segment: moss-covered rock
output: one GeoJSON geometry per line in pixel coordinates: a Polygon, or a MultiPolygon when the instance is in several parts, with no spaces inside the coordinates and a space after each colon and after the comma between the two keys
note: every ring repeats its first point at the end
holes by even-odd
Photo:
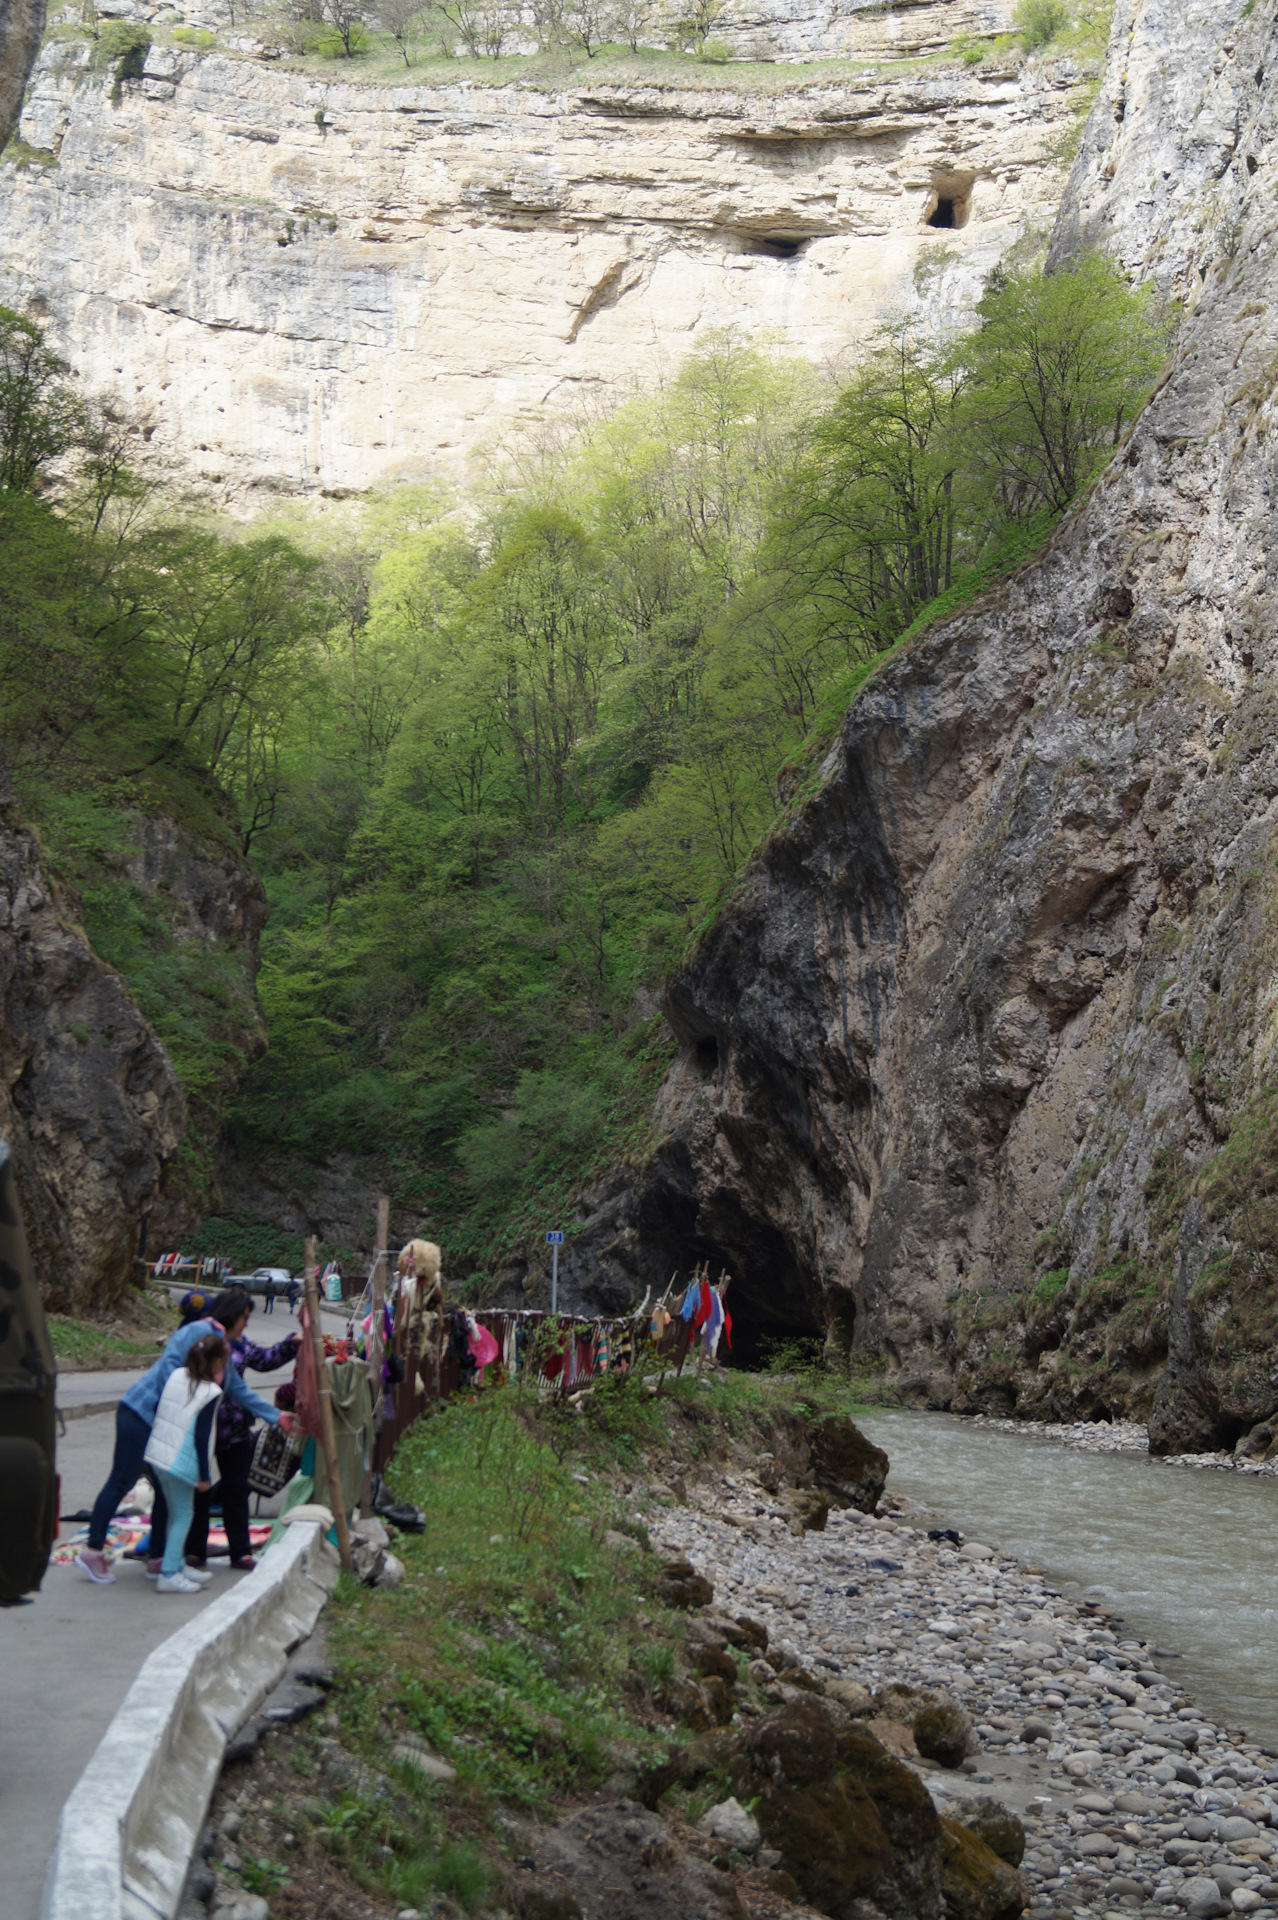
{"type": "Polygon", "coordinates": [[[915,1716],[912,1725],[914,1741],[920,1755],[950,1769],[959,1767],[968,1751],[972,1733],[972,1723],[966,1711],[951,1699],[928,1706],[915,1716]]]}
{"type": "Polygon", "coordinates": [[[994,1853],[1012,1867],[1019,1867],[1025,1853],[1026,1835],[1023,1823],[1008,1807],[996,1800],[972,1796],[951,1803],[949,1816],[978,1837],[994,1853]]]}
{"type": "Polygon", "coordinates": [[[922,1783],[864,1728],[839,1724],[818,1701],[799,1700],[766,1717],[740,1743],[727,1765],[738,1793],[749,1798],[767,1843],[776,1848],[803,1897],[836,1920],[854,1920],[857,1901],[867,1898],[895,1920],[937,1920],[940,1912],[940,1823],[922,1783]]]}
{"type": "Polygon", "coordinates": [[[819,1485],[837,1507],[875,1513],[887,1478],[889,1463],[887,1454],[868,1440],[851,1419],[842,1414],[824,1418],[813,1427],[810,1442],[813,1468],[819,1485]]]}
{"type": "Polygon", "coordinates": [[[941,1882],[946,1920],[1017,1920],[1026,1902],[1026,1890],[1020,1875],[1002,1859],[976,1834],[952,1818],[941,1818],[941,1882]]]}

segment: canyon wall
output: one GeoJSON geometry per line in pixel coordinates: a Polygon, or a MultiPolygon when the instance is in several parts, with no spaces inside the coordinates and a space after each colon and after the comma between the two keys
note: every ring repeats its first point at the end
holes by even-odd
{"type": "Polygon", "coordinates": [[[222,1101],[246,1065],[264,1050],[267,1038],[253,986],[267,901],[259,880],[228,844],[163,817],[128,816],[118,850],[86,874],[83,895],[58,878],[40,837],[23,818],[5,773],[0,772],[0,1136],[11,1146],[37,1276],[48,1307],[82,1314],[112,1308],[140,1275],[136,1260],[144,1222],[150,1254],[176,1247],[208,1206],[222,1101]],[[103,953],[127,961],[129,977],[103,960],[103,953]]]}
{"type": "Polygon", "coordinates": [[[121,976],[98,959],[76,919],[75,904],[51,878],[36,834],[22,821],[6,774],[0,775],[0,1135],[12,1150],[29,1243],[46,1306],[79,1313],[116,1302],[134,1278],[139,1222],[156,1202],[166,1161],[175,1155],[183,1137],[186,1110],[173,1066],[121,976]]]}
{"type": "Polygon", "coordinates": [[[461,476],[471,455],[523,420],[604,402],[663,377],[709,328],[773,329],[821,363],[837,362],[892,309],[918,301],[913,270],[925,255],[937,265],[925,297],[942,310],[961,305],[1031,217],[1049,218],[1060,193],[1059,147],[1077,74],[1065,59],[878,76],[875,61],[906,41],[1007,24],[1011,6],[958,6],[841,16],[869,63],[845,84],[801,84],[782,68],[772,96],[714,83],[690,60],[688,85],[543,91],[519,83],[382,87],[286,70],[275,60],[156,44],[113,104],[111,74],[89,68],[85,42],[51,41],[30,92],[20,132],[36,159],[5,169],[0,207],[0,300],[39,311],[88,392],[140,426],[152,448],[221,503],[248,514],[282,494],[340,494],[440,472],[461,476]],[[929,227],[942,197],[953,203],[954,228],[929,227]]]}
{"type": "Polygon", "coordinates": [[[1148,1414],[1157,1450],[1227,1443],[1278,1408],[1275,1317],[1278,976],[1275,851],[1278,816],[1275,457],[1278,315],[1273,297],[1278,83],[1272,0],[1119,0],[1107,73],[1057,224],[1055,256],[1098,239],[1187,308],[1170,366],[1127,443],[1039,560],[887,660],[851,706],[810,798],[796,802],[673,982],[667,1009],[683,1047],[657,1106],[663,1137],[648,1165],[587,1202],[576,1270],[654,1278],[680,1244],[734,1271],[733,1305],[747,1338],[807,1326],[881,1364],[912,1403],[1067,1415],[1148,1414]]]}
{"type": "Polygon", "coordinates": [[[39,51],[45,23],[45,0],[0,0],[0,149],[7,143],[17,124],[23,100],[24,91],[39,51]]]}

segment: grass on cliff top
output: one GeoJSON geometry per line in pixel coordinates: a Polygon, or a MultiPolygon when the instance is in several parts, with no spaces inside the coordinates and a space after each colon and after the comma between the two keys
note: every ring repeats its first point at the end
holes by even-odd
{"type": "MultiPolygon", "coordinates": [[[[548,91],[597,86],[688,92],[726,91],[760,96],[797,93],[834,86],[862,87],[949,72],[995,85],[1016,74],[1027,54],[1017,34],[963,35],[945,47],[894,52],[867,50],[801,60],[779,59],[764,50],[766,34],[758,34],[759,58],[738,55],[724,38],[712,34],[700,54],[613,42],[597,46],[589,56],[581,46],[562,45],[531,53],[504,53],[493,56],[448,53],[437,29],[420,35],[409,66],[393,37],[369,22],[357,31],[349,58],[331,29],[277,12],[261,12],[249,18],[243,31],[266,44],[280,44],[284,68],[332,83],[360,86],[422,85],[519,86],[548,91]]],[[[230,58],[253,58],[209,33],[180,27],[155,31],[155,39],[188,51],[216,52],[230,58]]],[[[1078,56],[1091,42],[1073,30],[1058,36],[1050,51],[1078,56]]],[[[53,29],[48,37],[65,37],[66,29],[53,29]]]]}
{"type": "MultiPolygon", "coordinates": [[[[416,1425],[396,1452],[390,1475],[396,1497],[416,1501],[428,1516],[424,1535],[396,1537],[406,1579],[394,1592],[342,1580],[329,1609],[329,1647],[339,1675],[330,1698],[345,1759],[334,1772],[332,1742],[308,1726],[291,1753],[300,1805],[280,1814],[275,1836],[250,1824],[243,1836],[252,1891],[294,1885],[275,1911],[301,1914],[320,1862],[376,1896],[426,1910],[442,1894],[472,1912],[498,1898],[503,1867],[526,1850],[525,1821],[551,1816],[563,1802],[596,1790],[633,1794],[637,1776],[688,1736],[679,1699],[690,1670],[683,1647],[687,1618],[665,1606],[657,1591],[658,1564],[635,1510],[650,1499],[670,1505],[675,1494],[646,1489],[744,1469],[767,1444],[772,1420],[796,1410],[793,1375],[715,1374],[699,1382],[688,1374],[654,1401],[641,1377],[605,1379],[577,1414],[522,1382],[455,1401],[416,1425]],[[417,1741],[457,1769],[455,1782],[428,1781],[393,1749],[417,1741]],[[284,1829],[298,1842],[288,1853],[272,1851],[284,1829]]],[[[814,1371],[798,1383],[798,1397],[815,1411],[847,1410],[847,1384],[814,1371]]],[[[695,1817],[704,1807],[676,1793],[675,1804],[695,1817]]],[[[260,1792],[243,1802],[268,1807],[276,1797],[260,1792]]]]}

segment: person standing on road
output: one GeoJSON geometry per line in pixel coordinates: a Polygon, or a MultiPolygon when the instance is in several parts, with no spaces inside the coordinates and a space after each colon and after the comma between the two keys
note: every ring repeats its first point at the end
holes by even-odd
{"type": "Polygon", "coordinates": [[[158,1593],[196,1594],[212,1577],[184,1566],[184,1550],[196,1492],[208,1493],[210,1482],[210,1447],[214,1418],[228,1364],[228,1344],[221,1334],[205,1332],[187,1352],[184,1367],[172,1373],[161,1395],[144,1457],[159,1479],[168,1510],[168,1535],[157,1585],[158,1593]]]}
{"type": "Polygon", "coordinates": [[[276,1285],[274,1275],[268,1271],[265,1279],[264,1294],[264,1313],[273,1315],[276,1293],[276,1285]]]}
{"type": "MultiPolygon", "coordinates": [[[[111,1472],[93,1507],[87,1543],[74,1562],[93,1584],[110,1584],[115,1578],[104,1552],[110,1523],[121,1501],[145,1471],[145,1449],[165,1386],[199,1339],[211,1333],[234,1338],[245,1330],[253,1302],[245,1288],[233,1285],[215,1297],[206,1316],[176,1330],[158,1360],[129,1389],[117,1407],[115,1443],[111,1472]]],[[[276,1409],[249,1389],[235,1368],[231,1370],[226,1392],[237,1405],[289,1433],[293,1417],[276,1409]]],[[[151,1553],[146,1570],[148,1578],[158,1577],[167,1536],[167,1507],[161,1487],[157,1488],[152,1514],[151,1553]]]]}
{"type": "Polygon", "coordinates": [[[290,1274],[287,1290],[287,1294],[290,1316],[295,1316],[297,1301],[300,1290],[300,1284],[295,1274],[290,1274]]]}
{"type": "MultiPolygon", "coordinates": [[[[202,1571],[206,1565],[211,1507],[219,1494],[231,1568],[250,1572],[256,1563],[252,1555],[249,1514],[250,1491],[248,1478],[255,1447],[253,1416],[227,1395],[217,1407],[215,1431],[215,1457],[220,1483],[209,1491],[196,1491],[193,1518],[186,1539],[185,1551],[188,1570],[202,1571]]],[[[247,1370],[273,1372],[296,1358],[301,1336],[295,1333],[268,1349],[254,1344],[243,1331],[230,1339],[229,1371],[242,1375],[247,1370]]]]}

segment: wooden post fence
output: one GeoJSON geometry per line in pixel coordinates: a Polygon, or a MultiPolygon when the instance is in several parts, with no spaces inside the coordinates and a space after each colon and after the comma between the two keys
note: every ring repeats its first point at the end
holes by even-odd
{"type": "Polygon", "coordinates": [[[322,1446],[328,1475],[330,1498],[336,1526],[340,1564],[348,1573],[354,1571],[346,1509],[340,1474],[333,1421],[328,1365],[325,1357],[317,1278],[315,1238],[309,1237],[305,1244],[304,1294],[306,1302],[318,1392],[322,1446]]]}

